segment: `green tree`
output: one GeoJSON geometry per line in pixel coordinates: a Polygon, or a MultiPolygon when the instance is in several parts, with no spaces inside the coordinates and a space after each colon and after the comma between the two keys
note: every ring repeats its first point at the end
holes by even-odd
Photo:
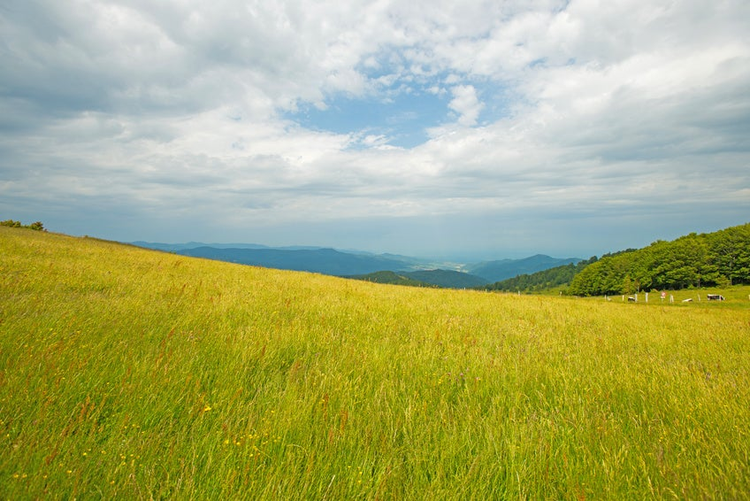
{"type": "Polygon", "coordinates": [[[11,219],[7,219],[9,220],[2,221],[0,222],[0,226],[14,227],[18,228],[22,227],[22,225],[20,221],[15,221],[11,219]]]}
{"type": "Polygon", "coordinates": [[[17,228],[25,228],[40,231],[46,231],[44,228],[43,223],[39,221],[33,223],[29,225],[24,225],[19,221],[17,221],[10,219],[4,221],[0,221],[0,226],[12,227],[17,228]]]}
{"type": "Polygon", "coordinates": [[[709,234],[692,233],[670,242],[657,241],[642,249],[605,255],[598,261],[589,265],[574,277],[569,288],[570,293],[576,295],[595,295],[629,293],[655,289],[659,290],[731,284],[741,284],[750,283],[750,223],[709,234]]]}

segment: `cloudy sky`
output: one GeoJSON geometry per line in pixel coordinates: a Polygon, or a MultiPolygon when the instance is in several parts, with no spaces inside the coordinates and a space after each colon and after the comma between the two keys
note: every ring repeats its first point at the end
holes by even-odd
{"type": "Polygon", "coordinates": [[[750,222],[750,3],[746,0],[503,0],[458,2],[451,0],[213,0],[1,0],[0,5],[0,219],[40,220],[53,231],[118,240],[233,242],[316,245],[438,257],[488,258],[523,257],[534,253],[584,257],[750,222]]]}

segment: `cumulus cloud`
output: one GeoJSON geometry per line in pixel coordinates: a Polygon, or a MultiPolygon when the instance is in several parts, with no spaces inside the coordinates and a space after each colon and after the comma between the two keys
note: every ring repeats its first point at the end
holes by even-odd
{"type": "Polygon", "coordinates": [[[470,85],[462,85],[452,88],[453,98],[447,106],[458,114],[458,123],[465,126],[471,126],[476,124],[480,113],[483,107],[482,103],[478,99],[476,91],[474,87],[470,85]]]}
{"type": "Polygon", "coordinates": [[[459,4],[449,1],[243,2],[233,0],[172,2],[76,0],[71,3],[11,0],[0,7],[0,208],[8,217],[42,219],[49,227],[119,239],[197,240],[206,239],[295,243],[301,227],[319,228],[316,244],[347,246],[339,229],[363,220],[394,240],[374,236],[372,241],[394,251],[419,222],[446,232],[481,228],[488,241],[465,238],[468,243],[499,249],[508,248],[510,236],[542,252],[551,227],[568,229],[573,242],[584,242],[589,223],[622,228],[623,238],[635,238],[639,227],[645,235],[622,246],[648,244],[664,227],[706,231],[743,222],[750,208],[747,131],[750,127],[750,37],[747,33],[750,5],[742,0],[640,2],[625,0],[604,3],[585,0],[481,1],[459,4]],[[394,103],[421,93],[435,97],[432,123],[423,123],[425,141],[409,148],[390,144],[402,123],[418,124],[421,113],[406,108],[391,116],[386,129],[329,127],[297,120],[306,107],[333,114],[343,100],[394,103]]]}

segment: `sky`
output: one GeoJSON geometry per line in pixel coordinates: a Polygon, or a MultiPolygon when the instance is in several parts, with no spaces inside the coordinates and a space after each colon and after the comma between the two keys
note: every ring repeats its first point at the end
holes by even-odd
{"type": "Polygon", "coordinates": [[[467,260],[517,258],[539,253],[560,257],[586,257],[750,222],[750,3],[746,0],[464,0],[303,1],[295,0],[0,0],[0,219],[43,222],[50,231],[122,241],[240,243],[319,246],[467,260]]]}

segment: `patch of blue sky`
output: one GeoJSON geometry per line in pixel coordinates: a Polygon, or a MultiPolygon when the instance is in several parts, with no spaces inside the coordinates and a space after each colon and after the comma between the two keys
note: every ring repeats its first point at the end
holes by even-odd
{"type": "MultiPolygon", "coordinates": [[[[361,149],[384,144],[409,149],[429,141],[429,129],[455,122],[458,115],[447,106],[453,98],[450,88],[456,84],[440,85],[438,80],[433,87],[427,88],[403,88],[398,92],[389,92],[385,95],[371,95],[359,98],[343,94],[334,96],[328,100],[326,110],[309,105],[300,106],[297,111],[285,113],[285,118],[293,121],[306,128],[356,136],[360,141],[353,141],[350,148],[361,149]]],[[[473,82],[483,106],[477,122],[478,126],[486,125],[508,115],[511,104],[507,89],[492,82],[473,82]]]]}
{"type": "MultiPolygon", "coordinates": [[[[285,118],[292,120],[306,128],[363,136],[382,137],[382,142],[398,147],[411,148],[423,143],[428,139],[427,129],[447,121],[449,96],[437,95],[426,90],[393,94],[387,97],[379,96],[370,96],[359,98],[343,95],[335,96],[327,102],[327,108],[322,110],[310,105],[302,106],[294,113],[287,113],[285,118]]],[[[363,143],[352,147],[366,147],[368,144],[363,143]]]]}

